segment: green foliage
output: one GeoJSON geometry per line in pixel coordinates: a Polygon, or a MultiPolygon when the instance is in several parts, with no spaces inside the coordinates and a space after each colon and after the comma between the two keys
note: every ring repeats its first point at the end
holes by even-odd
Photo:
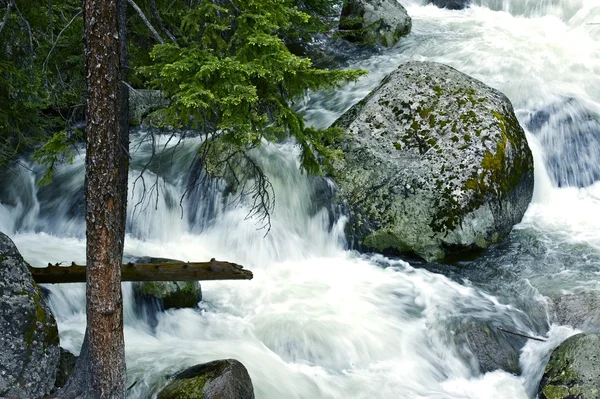
{"type": "Polygon", "coordinates": [[[150,54],[153,63],[139,69],[153,87],[164,91],[172,98],[172,105],[163,115],[165,125],[198,129],[221,139],[236,148],[249,149],[260,145],[262,140],[275,141],[294,136],[302,150],[302,165],[310,174],[320,171],[320,162],[328,163],[337,154],[326,145],[338,132],[334,130],[316,130],[305,126],[302,116],[291,108],[290,103],[310,90],[335,87],[344,82],[357,78],[365,72],[354,70],[331,70],[314,68],[310,59],[292,55],[285,46],[283,38],[310,24],[311,16],[300,10],[289,0],[251,0],[231,2],[225,5],[204,2],[185,13],[180,26],[181,37],[178,44],[156,45],[150,54]]]}

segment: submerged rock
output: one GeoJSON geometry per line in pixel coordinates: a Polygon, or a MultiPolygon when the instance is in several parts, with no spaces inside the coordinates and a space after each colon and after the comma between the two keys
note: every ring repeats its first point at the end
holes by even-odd
{"type": "Polygon", "coordinates": [[[174,376],[173,380],[164,388],[158,394],[157,399],[183,399],[187,398],[222,399],[254,399],[254,394],[252,382],[246,368],[239,361],[232,359],[218,360],[194,366],[174,376]]]}
{"type": "Polygon", "coordinates": [[[0,232],[0,397],[15,399],[33,399],[42,397],[50,393],[54,386],[57,366],[59,359],[59,337],[55,320],[38,285],[33,281],[27,265],[10,238],[0,232]]]}
{"type": "Polygon", "coordinates": [[[349,0],[344,2],[339,24],[339,32],[347,41],[368,44],[380,44],[387,47],[393,46],[399,41],[401,37],[410,33],[412,26],[412,21],[404,8],[397,0],[349,0]]]}
{"type": "Polygon", "coordinates": [[[408,62],[386,77],[368,96],[345,113],[335,124],[346,130],[346,136],[338,146],[344,153],[344,160],[334,166],[333,179],[338,185],[338,201],[347,203],[351,218],[345,229],[348,239],[362,249],[387,253],[412,252],[427,260],[442,259],[447,256],[486,247],[507,237],[514,225],[520,222],[533,194],[533,159],[523,131],[517,120],[510,102],[502,93],[448,66],[430,62],[408,62]]]}
{"type": "Polygon", "coordinates": [[[600,334],[579,334],[569,338],[553,351],[539,386],[539,398],[544,399],[566,399],[570,398],[587,399],[600,397],[600,334]]]}
{"type": "Polygon", "coordinates": [[[431,3],[440,8],[446,8],[452,10],[458,10],[463,9],[469,6],[471,2],[470,0],[431,0],[431,3]]]}

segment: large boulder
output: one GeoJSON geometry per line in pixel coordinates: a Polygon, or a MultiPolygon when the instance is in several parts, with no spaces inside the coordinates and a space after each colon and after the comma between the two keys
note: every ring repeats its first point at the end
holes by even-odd
{"type": "Polygon", "coordinates": [[[553,351],[539,386],[539,398],[544,399],[566,399],[570,398],[589,399],[600,397],[600,334],[579,334],[569,338],[553,351]]]}
{"type": "Polygon", "coordinates": [[[431,3],[440,8],[446,8],[452,10],[460,10],[465,8],[469,6],[471,2],[471,0],[431,0],[431,3]]]}
{"type": "Polygon", "coordinates": [[[60,355],[57,325],[40,289],[32,278],[27,265],[10,238],[0,232],[0,397],[15,399],[31,399],[40,398],[50,393],[54,386],[56,370],[60,355]]]}
{"type": "Polygon", "coordinates": [[[158,90],[136,89],[129,89],[129,109],[130,125],[134,126],[142,124],[146,116],[155,111],[168,107],[171,103],[164,93],[158,90]]]}
{"type": "Polygon", "coordinates": [[[368,96],[345,113],[334,124],[346,130],[345,139],[337,145],[344,153],[344,160],[334,165],[332,176],[338,185],[338,201],[347,203],[350,216],[346,229],[348,240],[357,244],[359,249],[374,250],[385,253],[413,252],[426,260],[441,259],[448,255],[483,248],[504,238],[521,219],[529,204],[533,191],[533,160],[524,132],[516,118],[510,101],[500,92],[448,66],[430,62],[410,62],[402,65],[383,80],[368,96]]]}
{"type": "Polygon", "coordinates": [[[399,41],[401,37],[410,33],[412,26],[412,21],[403,6],[395,0],[345,0],[339,23],[339,32],[343,38],[351,42],[369,44],[379,44],[389,47],[393,46],[399,41]]]}
{"type": "Polygon", "coordinates": [[[254,399],[253,385],[247,370],[242,363],[233,359],[227,359],[225,360],[218,360],[194,366],[174,376],[171,382],[159,392],[157,399],[190,399],[194,398],[213,399],[254,399]]]}

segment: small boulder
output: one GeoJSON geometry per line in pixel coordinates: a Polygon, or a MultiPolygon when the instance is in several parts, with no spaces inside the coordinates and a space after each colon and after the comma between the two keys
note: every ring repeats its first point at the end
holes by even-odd
{"type": "Polygon", "coordinates": [[[578,334],[569,338],[553,351],[539,386],[538,392],[540,399],[566,399],[570,398],[589,399],[600,397],[600,334],[578,334]]]}
{"type": "Polygon", "coordinates": [[[55,385],[56,388],[61,388],[65,385],[75,366],[77,360],[77,356],[65,349],[64,350],[61,346],[60,351],[60,358],[57,369],[55,385]]]}
{"type": "MultiPolygon", "coordinates": [[[[135,302],[143,308],[149,308],[151,313],[157,310],[164,310],[174,308],[194,308],[202,298],[202,293],[200,283],[196,281],[147,281],[145,282],[135,282],[132,284],[135,302]]],[[[145,257],[134,258],[134,263],[159,263],[163,262],[184,263],[184,262],[177,260],[163,258],[145,257]]]]}
{"type": "Polygon", "coordinates": [[[409,34],[412,27],[412,21],[405,9],[397,0],[346,0],[344,4],[341,15],[339,25],[339,33],[345,39],[351,42],[369,44],[379,44],[388,47],[394,46],[399,41],[401,37],[409,34]]]}
{"type": "Polygon", "coordinates": [[[337,202],[347,204],[350,216],[346,229],[347,240],[362,250],[373,250],[383,253],[413,253],[429,261],[484,248],[507,237],[513,226],[521,221],[533,194],[533,158],[523,130],[519,124],[510,101],[500,92],[448,66],[430,62],[410,62],[402,65],[388,76],[367,97],[347,111],[333,124],[347,130],[344,139],[337,147],[344,152],[344,159],[334,165],[332,176],[338,187],[337,202]]]}
{"type": "Polygon", "coordinates": [[[460,10],[466,8],[470,5],[471,1],[469,0],[431,0],[431,3],[440,8],[444,8],[452,10],[460,10]]]}
{"type": "Polygon", "coordinates": [[[60,357],[58,329],[54,318],[38,285],[33,281],[27,265],[10,238],[0,232],[0,397],[15,399],[31,399],[40,398],[50,393],[54,387],[57,365],[60,357]]]}
{"type": "Polygon", "coordinates": [[[167,386],[162,389],[158,394],[157,399],[184,399],[188,398],[221,399],[254,399],[254,392],[252,382],[245,366],[238,361],[233,359],[227,359],[225,360],[218,360],[194,366],[174,376],[167,386]]]}

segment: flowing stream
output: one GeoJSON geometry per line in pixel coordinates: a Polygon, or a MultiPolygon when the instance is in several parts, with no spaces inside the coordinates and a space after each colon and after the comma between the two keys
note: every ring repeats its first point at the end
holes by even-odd
{"type": "MultiPolygon", "coordinates": [[[[344,215],[331,219],[319,201],[326,184],[298,172],[298,150],[290,143],[263,146],[257,158],[272,180],[277,200],[268,236],[255,219],[247,219],[248,205],[222,207],[218,185],[206,186],[179,202],[188,182],[189,166],[201,139],[192,137],[181,142],[158,135],[153,143],[143,129],[132,135],[134,158],[130,174],[130,201],[125,256],[153,256],[195,261],[213,258],[240,263],[255,273],[253,281],[203,282],[203,300],[196,309],[167,310],[154,324],[135,313],[130,284],[123,284],[125,299],[125,334],[130,398],[151,398],[173,373],[193,365],[219,358],[238,358],[248,369],[259,398],[533,398],[551,349],[577,331],[554,322],[547,298],[568,292],[600,292],[600,24],[600,4],[595,0],[478,0],[467,10],[451,11],[424,5],[424,1],[407,0],[403,3],[413,19],[413,31],[397,48],[373,55],[354,57],[351,66],[370,69],[367,77],[336,92],[313,94],[302,107],[312,125],[327,126],[401,63],[412,59],[446,63],[504,92],[512,102],[534,152],[536,172],[534,199],[524,218],[506,241],[472,261],[453,265],[425,264],[348,251],[343,236],[344,215]],[[529,340],[520,352],[520,376],[498,370],[481,374],[458,337],[462,321],[473,320],[548,339],[545,343],[529,340]],[[165,152],[149,164],[143,181],[134,182],[152,153],[153,145],[165,152]]],[[[85,228],[83,208],[84,153],[80,153],[72,165],[62,166],[50,187],[36,187],[40,167],[28,163],[3,174],[0,198],[0,230],[11,236],[27,261],[39,266],[52,262],[85,262],[85,228]]],[[[51,306],[57,317],[62,346],[78,353],[85,327],[84,284],[48,286],[51,306]]]]}

